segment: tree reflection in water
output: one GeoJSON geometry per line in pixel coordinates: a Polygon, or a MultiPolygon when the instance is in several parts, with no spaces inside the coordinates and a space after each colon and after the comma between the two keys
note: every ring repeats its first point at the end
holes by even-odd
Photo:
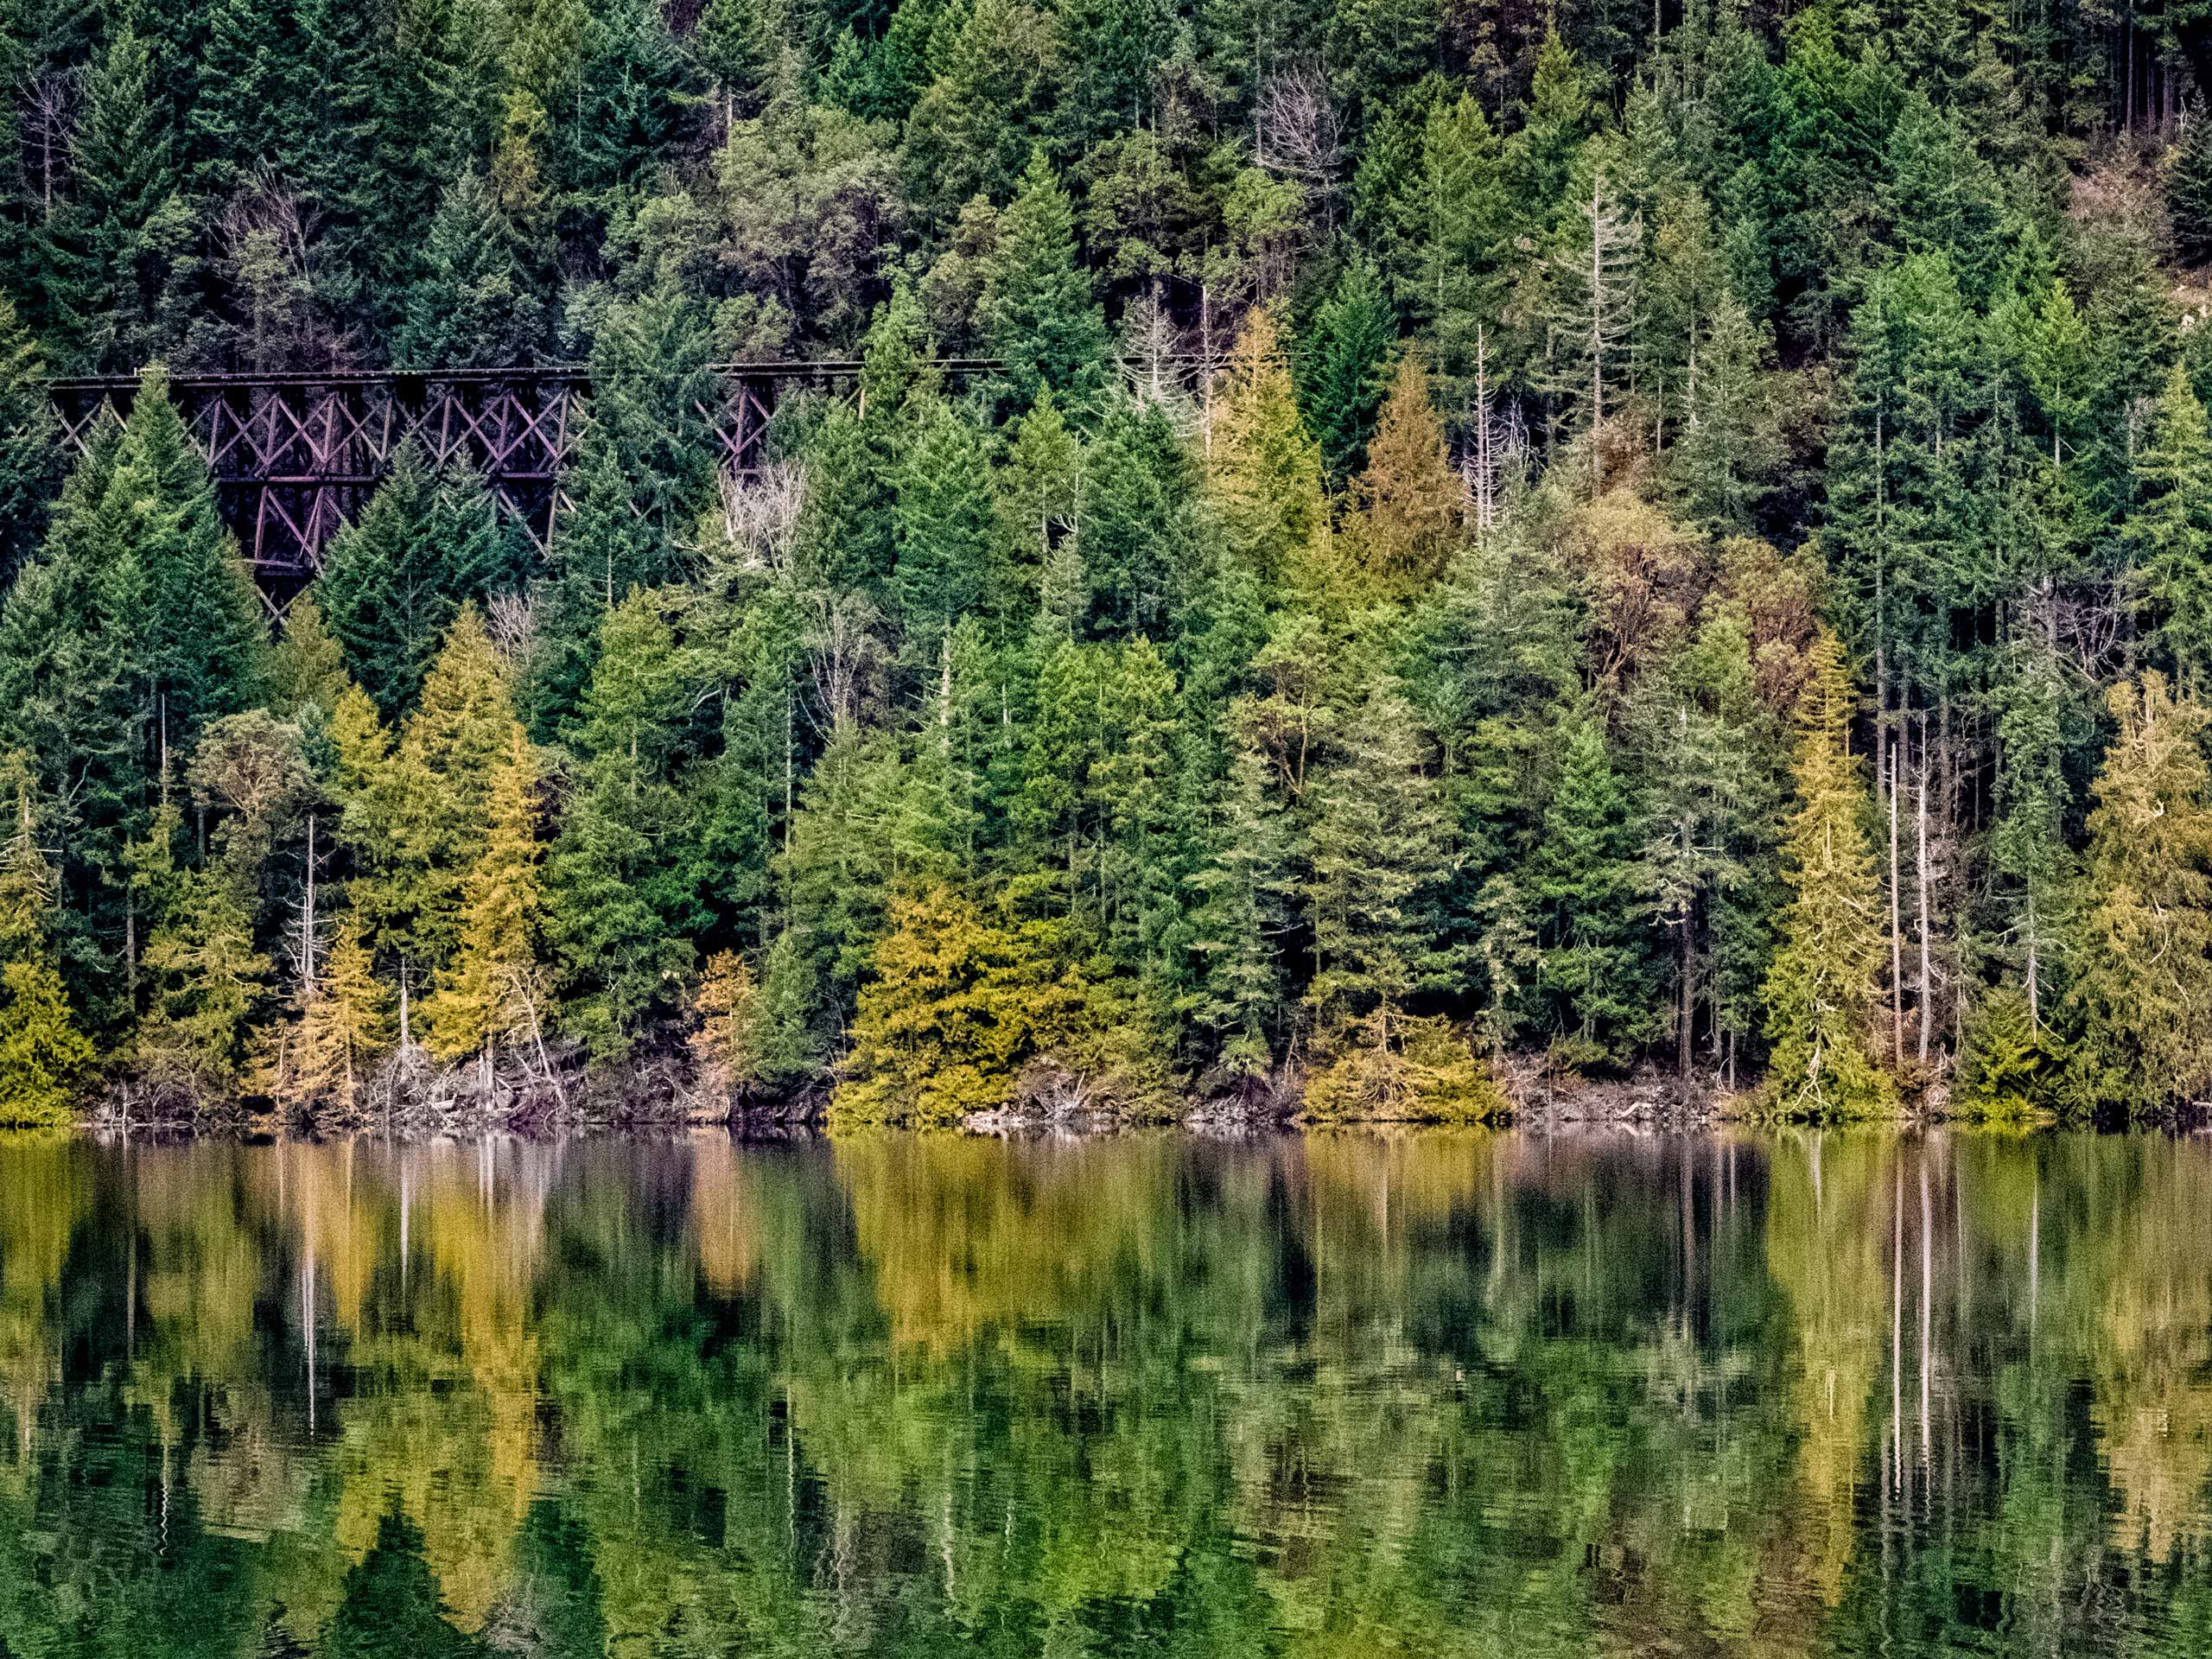
{"type": "Polygon", "coordinates": [[[1217,1142],[1168,1135],[1070,1143],[894,1138],[761,1147],[690,1141],[130,1147],[55,1139],[0,1146],[0,1640],[8,1655],[915,1654],[1135,1655],[2059,1653],[2198,1654],[2212,1649],[2212,1148],[2154,1138],[1520,1136],[1473,1134],[1217,1142]]]}

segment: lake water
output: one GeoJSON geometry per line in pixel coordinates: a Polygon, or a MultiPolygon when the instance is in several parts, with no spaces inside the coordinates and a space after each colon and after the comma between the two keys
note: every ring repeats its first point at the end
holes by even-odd
{"type": "Polygon", "coordinates": [[[2212,1645],[2212,1144],[2148,1138],[1533,1136],[1507,1134],[1218,1142],[1174,1137],[1032,1144],[936,1138],[747,1147],[725,1140],[149,1147],[0,1141],[0,1655],[54,1655],[1033,1656],[2206,1654],[2212,1645]]]}

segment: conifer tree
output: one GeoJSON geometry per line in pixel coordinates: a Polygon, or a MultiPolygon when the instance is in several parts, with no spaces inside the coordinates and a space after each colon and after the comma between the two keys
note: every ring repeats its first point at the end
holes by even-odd
{"type": "Polygon", "coordinates": [[[891,475],[897,498],[892,507],[892,536],[897,557],[891,586],[905,632],[905,660],[934,662],[947,632],[963,615],[995,615],[1011,601],[1002,544],[995,522],[982,433],[933,397],[916,415],[910,450],[891,475]]]}
{"type": "Polygon", "coordinates": [[[175,151],[155,45],[128,20],[117,30],[87,73],[71,156],[75,198],[53,224],[54,276],[47,294],[59,331],[69,344],[70,366],[89,372],[134,372],[181,344],[188,308],[184,276],[193,228],[182,170],[175,151]]]}
{"type": "Polygon", "coordinates": [[[2145,601],[2144,632],[2152,640],[2157,659],[2186,690],[2202,683],[2212,660],[2212,428],[2180,365],[2169,373],[2153,413],[2148,440],[2137,459],[2138,499],[2126,527],[2126,545],[2145,601]]]}
{"type": "MultiPolygon", "coordinates": [[[[1700,350],[1715,305],[1730,283],[1727,260],[1714,227],[1713,212],[1702,191],[1679,187],[1671,179],[1653,183],[1648,211],[1652,220],[1636,339],[1637,380],[1653,403],[1654,445],[1662,449],[1677,442],[1689,418],[1688,405],[1693,381],[1702,366],[1700,350]]],[[[1630,133],[1632,157],[1637,134],[1630,133]]]]}
{"type": "MultiPolygon", "coordinates": [[[[135,1063],[146,1075],[174,1084],[193,1093],[221,1093],[237,1079],[254,1025],[270,994],[272,966],[256,944],[253,896],[235,870],[220,863],[178,872],[168,880],[164,900],[154,907],[143,963],[152,988],[149,1006],[138,1028],[135,1063]]],[[[174,809],[167,809],[154,830],[156,840],[173,842],[180,831],[174,809]]]]}
{"type": "MultiPolygon", "coordinates": [[[[466,924],[469,880],[490,832],[494,779],[514,757],[518,723],[506,677],[474,607],[465,605],[455,618],[382,779],[376,778],[377,739],[364,733],[355,741],[366,787],[355,798],[369,831],[389,858],[383,880],[361,896],[375,924],[380,945],[400,957],[403,972],[417,984],[423,971],[442,974],[457,949],[466,924]]],[[[349,728],[361,718],[358,708],[347,715],[349,728]]]]}
{"type": "Polygon", "coordinates": [[[640,512],[632,480],[616,439],[595,423],[586,431],[566,486],[574,507],[563,518],[548,551],[552,579],[540,591],[542,620],[524,701],[534,728],[550,732],[572,713],[590,678],[601,627],[607,613],[632,588],[658,586],[672,575],[669,539],[640,512]]]}
{"type": "Polygon", "coordinates": [[[34,960],[10,960],[0,965],[0,988],[6,991],[6,1003],[0,1009],[0,1125],[50,1125],[67,1122],[79,1085],[92,1067],[98,1051],[80,1029],[60,974],[51,965],[34,960]]]}
{"type": "Polygon", "coordinates": [[[1202,964],[1194,1014],[1213,1039],[1223,1070],[1239,1078],[1264,1076],[1279,1050],[1287,992],[1281,943],[1291,926],[1290,840],[1286,817],[1269,786],[1265,760],[1255,748],[1245,745],[1233,757],[1205,862],[1192,880],[1201,896],[1190,921],[1190,947],[1202,964]]]}
{"type": "Polygon", "coordinates": [[[199,88],[189,106],[183,133],[200,189],[213,197],[226,194],[264,168],[275,175],[303,182],[314,143],[321,137],[313,108],[316,62],[303,48],[296,9],[289,1],[217,0],[207,9],[199,88]]]}
{"type": "Polygon", "coordinates": [[[416,896],[404,841],[410,826],[403,772],[394,761],[392,738],[368,696],[350,683],[340,693],[327,726],[327,783],[338,811],[335,838],[353,864],[353,876],[346,885],[353,918],[372,956],[389,957],[400,988],[402,1038],[412,1043],[412,982],[406,970],[411,945],[408,932],[416,896]]]}
{"type": "Polygon", "coordinates": [[[1539,223],[1548,218],[1567,193],[1570,169],[1582,144],[1592,134],[1603,114],[1593,97],[1593,79],[1556,32],[1548,34],[1536,59],[1522,124],[1506,145],[1506,168],[1514,208],[1523,224],[1539,223]]]}
{"type": "Polygon", "coordinates": [[[821,1072],[820,1039],[814,1022],[820,985],[813,961],[795,932],[786,929],[771,943],[764,961],[752,1031],[753,1067],[763,1087],[788,1092],[813,1082],[821,1072]]]}
{"type": "Polygon", "coordinates": [[[1319,1067],[1306,1083],[1305,1111],[1317,1121],[1341,1117],[1474,1120],[1494,1116],[1503,1106],[1484,1065],[1441,1016],[1416,1016],[1413,1000],[1457,988],[1464,965],[1452,940],[1439,925],[1439,909],[1457,858],[1446,829],[1440,794],[1427,770],[1413,710],[1391,683],[1370,685],[1342,734],[1343,759],[1316,779],[1312,791],[1307,898],[1315,962],[1306,998],[1313,1014],[1319,1067]]]}
{"type": "Polygon", "coordinates": [[[1724,290],[1712,307],[1710,321],[1692,347],[1694,354],[1685,387],[1685,423],[1671,450],[1672,471],[1694,521],[1718,534],[1748,532],[1781,460],[1781,435],[1763,373],[1770,344],[1734,293],[1724,290]]]}
{"type": "Polygon", "coordinates": [[[203,721],[244,708],[257,692],[267,637],[259,597],[218,512],[213,489],[168,395],[166,376],[154,369],[143,376],[103,501],[99,534],[111,537],[100,556],[130,567],[134,588],[114,645],[137,681],[158,772],[166,771],[170,755],[181,758],[203,721]]]}
{"type": "Polygon", "coordinates": [[[588,684],[601,619],[632,588],[662,587],[677,578],[716,498],[715,445],[706,411],[718,406],[721,394],[713,377],[716,343],[708,307],[669,283],[606,308],[594,341],[592,414],[565,486],[573,509],[563,515],[549,550],[553,578],[543,593],[529,700],[534,726],[543,731],[556,728],[588,684]]]}
{"type": "Polygon", "coordinates": [[[1772,1093],[1779,1109],[1793,1115],[1824,1117],[1861,1116],[1884,1106],[1889,1085],[1870,1058],[1869,1045],[1885,944],[1881,893],[1866,824],[1866,803],[1858,761],[1847,750],[1851,690],[1839,643],[1823,630],[1813,647],[1799,703],[1799,734],[1792,770],[1797,802],[1784,839],[1784,881],[1789,895],[1781,916],[1781,938],[1765,987],[1772,1093]]]}
{"type": "Polygon", "coordinates": [[[327,1103],[348,1112],[357,1107],[375,1062],[391,1048],[393,1027],[390,990],[378,976],[358,916],[343,918],[314,979],[302,984],[295,996],[283,1092],[290,1101],[311,1106],[327,1103]]]}
{"type": "Polygon", "coordinates": [[[67,890],[99,924],[113,924],[124,937],[125,976],[132,944],[128,914],[118,915],[123,848],[147,804],[146,723],[128,626],[142,610],[143,581],[135,560],[111,557],[120,505],[108,496],[121,435],[111,427],[73,469],[55,505],[53,523],[38,555],[20,573],[0,610],[0,729],[9,747],[29,758],[53,829],[55,854],[67,890]]]}
{"type": "Polygon", "coordinates": [[[723,651],[708,654],[709,671],[735,678],[720,709],[719,751],[702,757],[683,782],[694,816],[696,845],[685,850],[703,867],[700,885],[706,899],[735,918],[739,938],[766,948],[784,920],[768,914],[768,901],[778,889],[772,868],[776,852],[789,844],[807,733],[817,715],[805,705],[800,683],[805,640],[798,598],[786,582],[747,609],[723,651]]]}
{"type": "Polygon", "coordinates": [[[696,835],[690,801],[676,782],[694,695],[695,672],[664,612],[664,596],[635,592],[609,613],[575,740],[583,764],[582,786],[572,800],[549,868],[547,931],[562,965],[563,1023],[601,1063],[621,1058],[654,1015],[671,1007],[691,957],[684,935],[704,924],[697,896],[702,873],[688,853],[696,835]]]}
{"type": "Polygon", "coordinates": [[[13,299],[0,295],[0,588],[4,588],[40,543],[49,504],[61,480],[63,454],[59,422],[43,382],[48,369],[44,353],[22,324],[13,299]]]}
{"type": "Polygon", "coordinates": [[[1376,1039],[1388,1044],[1390,1026],[1414,995],[1449,985],[1453,964],[1440,951],[1432,910],[1450,873],[1452,856],[1434,782],[1428,773],[1414,713],[1395,685],[1384,681],[1369,687],[1342,733],[1342,757],[1315,780],[1308,836],[1311,876],[1306,893],[1316,962],[1307,995],[1319,1029],[1326,1034],[1371,1017],[1376,1039]]]}
{"type": "Polygon", "coordinates": [[[1274,312],[1262,307],[1248,316],[1226,371],[1215,391],[1206,448],[1209,496],[1221,545],[1233,566],[1250,573],[1262,592],[1274,593],[1289,574],[1320,562],[1330,528],[1319,451],[1300,415],[1274,312]]]}
{"type": "Polygon", "coordinates": [[[1636,860],[1643,842],[1628,791],[1614,769],[1601,726],[1586,718],[1571,732],[1538,842],[1533,893],[1541,915],[1539,987],[1549,1001],[1554,1052],[1569,1066],[1618,1064],[1656,1025],[1651,995],[1651,976],[1636,860]]]}
{"type": "Polygon", "coordinates": [[[904,761],[890,826],[892,861],[899,872],[964,885],[971,883],[980,867],[985,819],[995,806],[990,764],[995,748],[1001,753],[1002,782],[1013,757],[1004,753],[1007,734],[1002,730],[1006,708],[979,623],[964,618],[938,644],[936,664],[904,761]]]}
{"type": "Polygon", "coordinates": [[[1102,388],[1109,343],[1104,321],[1090,291],[1090,278],[1078,262],[1071,205],[1040,149],[1033,153],[1018,193],[999,216],[996,244],[985,275],[978,310],[982,334],[992,354],[1002,359],[1010,401],[1018,409],[1027,409],[1046,390],[1078,405],[1102,388]]]}
{"type": "Polygon", "coordinates": [[[875,942],[883,931],[893,873],[889,823],[899,792],[896,748],[849,720],[835,726],[804,785],[780,865],[785,887],[789,935],[804,952],[813,988],[811,1012],[832,1029],[849,1019],[875,942]]]}
{"type": "Polygon", "coordinates": [[[1088,613],[1089,601],[1078,531],[1084,485],[1084,451],[1062,415],[1057,400],[1047,391],[1016,424],[1012,448],[998,479],[998,504],[1012,557],[1014,586],[1036,593],[1039,609],[1039,626],[1068,636],[1088,613]]]}
{"type": "Polygon", "coordinates": [[[1169,944],[1178,913],[1177,864],[1180,850],[1175,817],[1179,729],[1176,677],[1151,640],[1137,638],[1119,645],[1106,671],[1098,716],[1101,731],[1098,758],[1090,779],[1100,830],[1099,888],[1107,941],[1119,965],[1154,987],[1165,986],[1169,975],[1169,944]]]}
{"type": "Polygon", "coordinates": [[[351,685],[341,645],[331,632],[311,593],[302,593],[286,607],[282,632],[268,658],[267,679],[270,708],[283,718],[298,721],[311,730],[319,730],[333,717],[340,701],[351,685]]]}
{"type": "Polygon", "coordinates": [[[566,99],[540,95],[547,110],[567,114],[552,144],[558,175],[570,189],[587,199],[607,199],[622,188],[634,189],[682,130],[683,111],[696,95],[692,75],[662,8],[645,0],[603,0],[582,10],[582,52],[572,81],[575,92],[566,99]]]}
{"type": "Polygon", "coordinates": [[[543,1063],[546,993],[536,945],[543,914],[535,797],[541,771],[537,756],[518,723],[509,722],[503,752],[491,772],[481,843],[459,886],[459,933],[454,954],[423,1005],[429,1049],[442,1059],[481,1058],[486,1092],[493,1084],[495,1050],[502,1044],[526,1037],[543,1063]]]}
{"type": "Polygon", "coordinates": [[[1064,640],[1054,641],[1036,666],[1026,739],[1020,756],[1018,789],[1009,806],[1011,828],[1027,868],[1049,873],[1071,910],[1085,899],[1097,830],[1093,772],[1100,763],[1104,734],[1097,715],[1103,701],[1110,653],[1108,646],[1064,640]]]}
{"type": "Polygon", "coordinates": [[[79,1027],[54,958],[50,925],[58,895],[57,873],[38,841],[29,769],[16,757],[10,761],[15,795],[12,830],[0,851],[0,1124],[43,1124],[66,1122],[77,1086],[95,1061],[95,1049],[79,1027]]]}
{"type": "Polygon", "coordinates": [[[359,518],[334,537],[313,592],[355,678],[388,718],[397,719],[411,708],[449,626],[465,605],[480,601],[514,574],[513,550],[481,483],[466,475],[442,478],[431,469],[419,446],[410,439],[399,447],[391,466],[359,518]]]}
{"type": "Polygon", "coordinates": [[[2155,671],[2111,690],[2107,703],[2117,727],[2093,790],[2078,937],[2065,1008],[2078,1033],[2072,1050],[2069,1088],[2083,1109],[2114,1104],[2147,1110],[2198,1096],[2212,1081],[2212,1035],[2201,1014],[2212,993],[2212,802],[2202,742],[2208,716],[2199,704],[2177,696],[2155,671]]]}
{"type": "MultiPolygon", "coordinates": [[[[397,0],[391,29],[377,42],[358,99],[366,165],[341,184],[349,207],[364,223],[372,276],[385,306],[395,311],[423,267],[423,216],[469,159],[488,152],[496,109],[495,61],[486,36],[494,15],[442,0],[397,0]]],[[[331,33],[342,38],[345,26],[338,22],[331,33]]]]}
{"type": "Polygon", "coordinates": [[[692,1002],[700,1022],[688,1039],[698,1067],[700,1088],[709,1098],[722,1103],[749,1090],[760,1078],[760,1044],[757,1030],[761,1016],[761,988],[750,966],[735,952],[721,952],[709,959],[692,1002]]]}
{"type": "Polygon", "coordinates": [[[1675,1061],[1679,1075],[1689,1075],[1700,995],[1709,990],[1717,1055],[1722,1032],[1735,1036],[1743,1025],[1730,1020],[1729,949],[1732,938],[1757,928],[1760,883],[1755,873],[1770,850],[1779,803],[1770,798],[1764,728],[1752,683],[1753,667],[1742,618],[1734,607],[1718,607],[1706,619],[1697,645],[1670,669],[1668,685],[1647,694],[1634,716],[1637,747],[1644,759],[1644,801],[1649,826],[1641,872],[1658,921],[1674,934],[1675,1061]]]}
{"type": "Polygon", "coordinates": [[[1020,0],[978,0],[970,8],[946,10],[941,27],[932,30],[925,57],[930,78],[906,124],[903,158],[908,195],[930,223],[949,225],[961,205],[979,194],[997,200],[1009,197],[1034,149],[1034,140],[1061,65],[1051,13],[1020,0]]]}
{"type": "Polygon", "coordinates": [[[1884,194],[1900,247],[1908,254],[1940,254],[1948,261],[1970,304],[1986,303],[1998,283],[2004,257],[2002,190],[1957,110],[1939,111],[1924,92],[1909,90],[1889,136],[1889,175],[1884,194]]]}
{"type": "Polygon", "coordinates": [[[2212,121],[2201,98],[2184,115],[2181,138],[2171,162],[2166,195],[2172,217],[2177,247],[2183,258],[2193,266],[2212,262],[2212,121]]]}
{"type": "Polygon", "coordinates": [[[934,660],[946,633],[960,617],[995,610],[1007,601],[1006,579],[997,566],[1003,544],[997,535],[984,448],[976,429],[942,403],[931,398],[918,414],[910,448],[892,476],[896,496],[891,519],[896,561],[893,588],[906,638],[903,656],[909,664],[934,660]]]}
{"type": "MultiPolygon", "coordinates": [[[[772,0],[706,0],[693,35],[692,47],[715,84],[718,96],[732,105],[749,106],[770,77],[778,53],[777,25],[783,21],[782,9],[772,0]]],[[[893,27],[898,25],[898,14],[893,14],[893,27]]]]}
{"type": "Polygon", "coordinates": [[[1463,514],[1463,492],[1449,464],[1442,431],[1430,404],[1427,378],[1414,353],[1402,354],[1370,448],[1367,467],[1355,481],[1360,554],[1368,569],[1395,589],[1418,588],[1440,574],[1455,543],[1463,514]]]}
{"type": "Polygon", "coordinates": [[[1098,627],[1141,632],[1164,643],[1187,625],[1192,607],[1200,602],[1211,572],[1198,533],[1198,479],[1192,453],[1164,410],[1155,404],[1139,407],[1110,404],[1084,456],[1079,552],[1098,627]]]}
{"type": "Polygon", "coordinates": [[[534,290],[518,238],[488,177],[470,166],[447,188],[424,237],[419,272],[406,296],[403,316],[391,340],[394,362],[411,368],[460,368],[527,364],[534,357],[542,333],[543,302],[534,290]]]}
{"type": "Polygon", "coordinates": [[[2069,912],[2075,894],[2074,861],[2064,831],[2071,794],[2065,773],[2068,747],[2065,671],[2047,642],[2031,638],[2016,643],[1998,699],[2001,765],[1997,786],[1998,819],[1992,846],[1993,863],[2012,888],[2011,957],[2017,966],[2028,1027],[2038,1031],[2053,1015],[2069,927],[2069,912]]]}
{"type": "Polygon", "coordinates": [[[1419,132],[1416,152],[1403,167],[1376,166],[1371,219],[1376,258],[1389,274],[1395,308],[1426,339],[1449,406],[1459,407],[1470,394],[1478,328],[1496,330],[1503,299],[1500,275],[1510,229],[1501,149],[1481,105],[1465,92],[1454,100],[1440,99],[1428,111],[1419,132]]]}
{"type": "Polygon", "coordinates": [[[2000,311],[1993,320],[2001,328],[2009,323],[2020,374],[2047,430],[2052,463],[2063,466],[2082,440],[2082,425],[2090,401],[2090,342],[2088,327],[2065,283],[2054,277],[2040,296],[2023,292],[2015,306],[2000,311]]]}
{"type": "Polygon", "coordinates": [[[1365,464],[1367,446],[1389,381],[1389,359],[1395,337],[1395,325],[1381,276],[1370,261],[1357,257],[1349,263],[1317,311],[1300,359],[1300,390],[1308,425],[1317,439],[1330,487],[1338,489],[1365,464]]]}

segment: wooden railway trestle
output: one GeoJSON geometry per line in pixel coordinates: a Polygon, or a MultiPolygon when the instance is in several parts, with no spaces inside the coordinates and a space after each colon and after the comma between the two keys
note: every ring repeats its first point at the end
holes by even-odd
{"type": "MultiPolygon", "coordinates": [[[[501,507],[543,549],[563,505],[563,476],[576,452],[587,413],[591,375],[582,367],[308,374],[178,374],[169,380],[169,393],[210,470],[224,515],[264,585],[287,589],[312,578],[333,536],[358,513],[406,440],[414,439],[434,467],[464,466],[480,475],[501,507]]],[[[839,360],[734,364],[715,368],[716,397],[699,403],[725,472],[742,477],[762,465],[767,425],[780,395],[792,386],[839,387],[856,384],[860,363],[839,360]]],[[[72,453],[82,453],[104,422],[127,417],[139,383],[130,378],[55,379],[48,386],[72,453]]]]}

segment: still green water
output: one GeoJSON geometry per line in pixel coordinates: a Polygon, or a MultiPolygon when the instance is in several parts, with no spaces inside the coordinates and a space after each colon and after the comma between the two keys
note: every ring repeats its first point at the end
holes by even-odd
{"type": "Polygon", "coordinates": [[[2212,1653],[2212,1143],[2139,1138],[1484,1136],[1216,1141],[1169,1137],[1065,1143],[890,1139],[756,1147],[727,1141],[111,1147],[76,1140],[0,1143],[0,1655],[1017,1655],[2162,1654],[2212,1653]]]}

